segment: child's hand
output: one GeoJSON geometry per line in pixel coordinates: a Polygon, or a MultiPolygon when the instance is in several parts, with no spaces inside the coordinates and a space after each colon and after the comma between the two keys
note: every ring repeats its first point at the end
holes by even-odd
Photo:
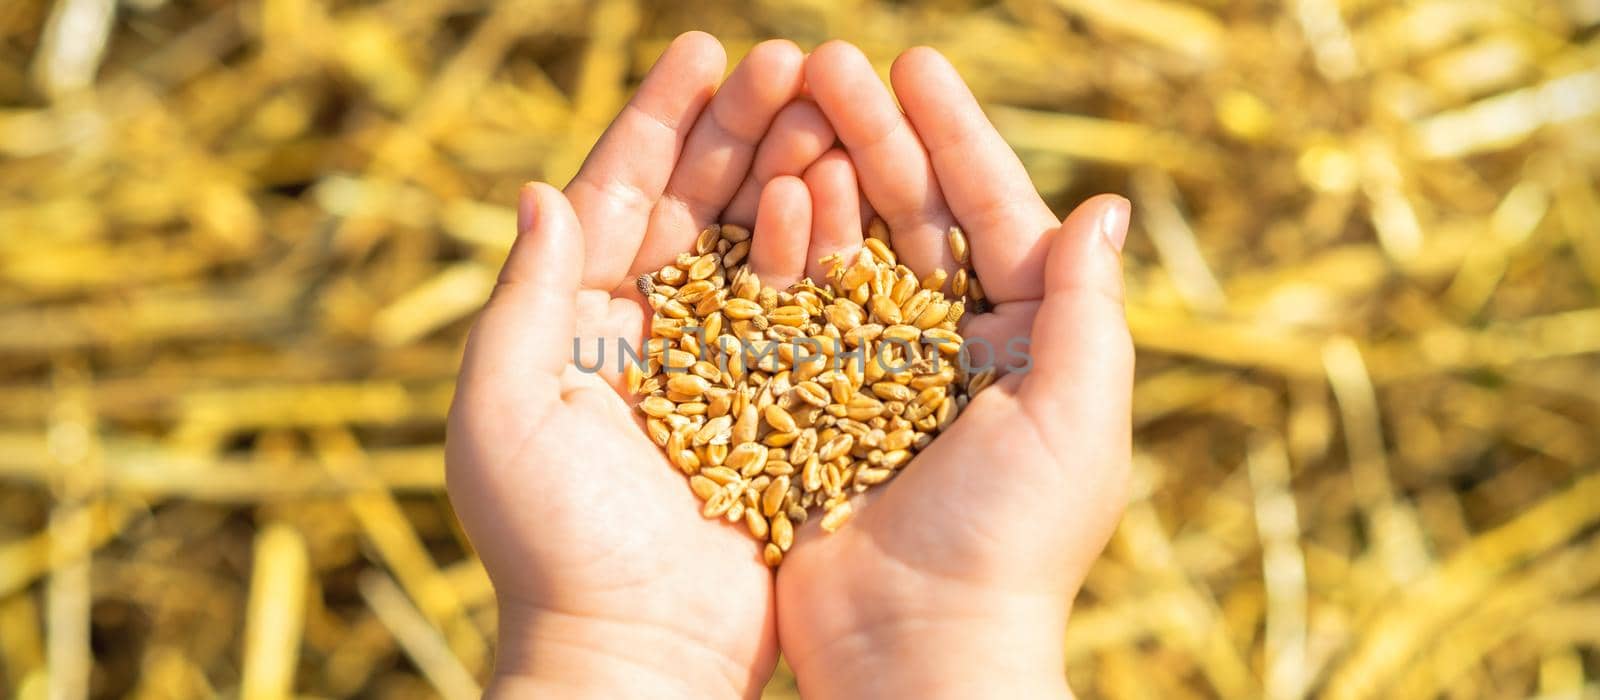
{"type": "MultiPolygon", "coordinates": [[[[899,57],[891,74],[904,116],[859,50],[837,41],[816,49],[805,69],[810,91],[840,136],[850,158],[827,176],[806,179],[817,199],[852,189],[850,163],[870,204],[888,222],[896,252],[920,275],[936,267],[955,271],[945,232],[958,222],[965,230],[992,312],[962,320],[963,335],[990,341],[1004,366],[1008,340],[1026,338],[1031,372],[1010,374],[974,399],[955,424],[884,488],[872,491],[855,518],[835,534],[802,531],[777,576],[781,646],[809,697],[1035,697],[1065,695],[1063,629],[1073,597],[1121,513],[1130,458],[1130,397],[1134,354],[1123,314],[1120,251],[1130,214],[1125,199],[1092,198],[1060,223],[1040,199],[1015,155],[996,133],[951,65],[931,49],[915,49],[899,57]]],[[[859,227],[812,242],[812,248],[853,250],[862,240],[859,227]]]]}
{"type": "Polygon", "coordinates": [[[641,353],[646,309],[631,283],[637,273],[658,268],[692,245],[698,231],[722,217],[753,219],[760,200],[762,236],[771,241],[808,239],[810,200],[795,177],[835,140],[813,105],[791,102],[800,94],[803,54],[792,43],[770,42],[757,46],[719,89],[725,61],[721,46],[706,34],[690,33],[672,43],[563,194],[546,185],[528,185],[521,194],[518,237],[492,297],[470,336],[448,428],[448,486],[453,503],[489,573],[499,596],[499,649],[492,691],[541,691],[553,697],[754,697],[770,674],[777,656],[771,575],[749,535],[724,522],[704,519],[684,480],[644,433],[615,382],[616,338],[627,338],[641,353]],[[611,379],[579,371],[571,362],[575,336],[588,348],[604,337],[611,379]]]}

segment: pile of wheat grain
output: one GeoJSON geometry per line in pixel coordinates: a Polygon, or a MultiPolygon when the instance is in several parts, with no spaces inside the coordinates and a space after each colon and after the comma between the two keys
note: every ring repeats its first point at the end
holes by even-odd
{"type": "Polygon", "coordinates": [[[776,567],[793,543],[794,526],[805,521],[811,508],[822,508],[822,529],[833,532],[851,516],[849,496],[888,481],[955,419],[973,395],[995,381],[995,367],[977,368],[962,356],[963,340],[956,327],[969,304],[983,304],[981,286],[968,268],[966,236],[956,227],[949,231],[950,248],[962,267],[952,277],[940,268],[920,278],[897,259],[882,221],[873,222],[864,246],[848,261],[836,254],[821,260],[829,269],[826,285],[805,279],[782,291],[765,285],[747,265],[752,232],[735,225],[711,226],[700,233],[694,248],[658,271],[638,277],[638,288],[654,310],[644,359],[623,369],[628,390],[645,397],[638,403],[651,438],[689,478],[689,486],[703,502],[703,516],[744,522],[753,538],[765,542],[764,559],[776,567]]]}

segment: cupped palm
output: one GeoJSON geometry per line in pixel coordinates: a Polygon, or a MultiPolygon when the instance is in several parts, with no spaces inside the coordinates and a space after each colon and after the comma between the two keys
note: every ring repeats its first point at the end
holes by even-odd
{"type": "Polygon", "coordinates": [[[644,695],[751,696],[758,692],[777,659],[772,578],[751,538],[727,523],[704,519],[681,475],[651,442],[615,382],[618,341],[641,348],[647,309],[627,281],[690,247],[697,231],[717,218],[751,174],[751,163],[775,116],[799,94],[802,54],[790,43],[773,41],[755,48],[722,86],[722,48],[706,34],[690,33],[674,41],[563,193],[543,184],[526,185],[521,194],[518,236],[489,302],[470,334],[447,433],[447,471],[451,499],[495,586],[501,611],[498,675],[535,679],[563,673],[549,664],[584,662],[610,676],[637,672],[662,684],[633,691],[644,695]],[[598,343],[604,342],[609,370],[591,374],[574,361],[575,341],[584,349],[589,368],[598,343]]]}

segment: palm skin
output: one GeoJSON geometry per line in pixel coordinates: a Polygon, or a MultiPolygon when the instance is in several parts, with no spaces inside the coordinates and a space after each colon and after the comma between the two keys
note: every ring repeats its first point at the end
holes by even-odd
{"type": "Polygon", "coordinates": [[[1029,340],[1031,371],[1011,373],[973,400],[957,421],[885,488],[868,493],[851,523],[832,535],[803,530],[777,576],[780,642],[808,697],[1033,697],[1070,695],[1063,677],[1063,626],[1087,568],[1105,544],[1122,510],[1130,452],[1129,404],[1134,357],[1121,306],[1120,248],[1129,215],[1125,199],[1095,197],[1059,223],[1033,190],[1019,162],[985,118],[951,66],[929,49],[914,49],[897,60],[891,77],[906,112],[903,117],[859,51],[837,41],[818,48],[807,62],[807,85],[843,140],[870,204],[889,222],[897,252],[919,273],[953,264],[942,234],[953,223],[961,223],[971,242],[972,259],[995,308],[963,322],[963,333],[1003,348],[1012,337],[1029,340]]]}
{"type": "Polygon", "coordinates": [[[815,139],[814,119],[777,117],[799,94],[803,56],[791,43],[771,42],[756,47],[722,86],[722,48],[707,35],[691,32],[674,41],[564,193],[542,184],[525,185],[519,205],[519,233],[493,295],[470,334],[447,433],[447,477],[452,501],[495,586],[501,614],[499,651],[491,694],[549,693],[561,697],[754,697],[770,674],[777,656],[772,575],[749,536],[723,522],[704,520],[682,476],[649,440],[615,381],[615,338],[642,347],[646,307],[627,281],[689,247],[699,229],[718,217],[754,215],[725,209],[750,180],[779,179],[770,209],[785,210],[783,175],[816,158],[824,147],[793,147],[815,139]],[[603,374],[584,373],[572,365],[573,338],[588,348],[603,337],[612,366],[603,374]]]}

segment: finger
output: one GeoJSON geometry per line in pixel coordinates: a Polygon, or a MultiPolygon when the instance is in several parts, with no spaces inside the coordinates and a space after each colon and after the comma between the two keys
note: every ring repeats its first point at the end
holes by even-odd
{"type": "Polygon", "coordinates": [[[1023,381],[1021,399],[1045,416],[1072,425],[1098,426],[1125,434],[1129,411],[1134,356],[1123,308],[1123,286],[1119,249],[1128,225],[1129,203],[1119,196],[1100,195],[1079,206],[1048,239],[1051,244],[1044,275],[1045,293],[1034,320],[1030,351],[1034,365],[1023,381]],[[1073,401],[1071,397],[1094,397],[1094,401],[1073,401]]]}
{"type": "Polygon", "coordinates": [[[805,258],[805,274],[815,280],[820,281],[826,278],[827,267],[817,262],[827,256],[837,253],[850,261],[863,242],[860,197],[854,166],[843,150],[835,149],[827,152],[804,172],[804,182],[811,196],[813,209],[809,248],[805,258]]]}
{"type": "Polygon", "coordinates": [[[807,62],[806,77],[819,107],[833,125],[855,165],[862,191],[889,227],[898,256],[921,275],[937,267],[954,270],[954,261],[944,242],[945,231],[953,221],[921,141],[866,58],[855,46],[835,40],[818,48],[807,62]]]}
{"type": "Polygon", "coordinates": [[[519,193],[519,228],[523,229],[515,241],[500,272],[497,285],[469,335],[463,362],[462,377],[463,384],[524,387],[538,399],[552,401],[559,397],[559,378],[568,361],[574,329],[574,306],[580,283],[585,240],[576,214],[564,194],[545,183],[527,183],[519,193]]]}
{"type": "Polygon", "coordinates": [[[665,191],[651,215],[644,242],[631,268],[635,272],[659,268],[690,247],[699,231],[714,222],[729,203],[749,171],[756,149],[780,110],[798,95],[802,78],[803,54],[791,41],[773,40],[756,45],[728,78],[694,126],[665,191]]]}
{"type": "Polygon", "coordinates": [[[921,47],[906,51],[894,64],[890,77],[907,115],[926,148],[948,206],[970,237],[974,266],[983,279],[985,295],[995,302],[1040,298],[1044,291],[1043,272],[1047,248],[1046,234],[1057,227],[1057,219],[1037,193],[1020,160],[994,128],[953,66],[933,48],[921,47]]]}
{"type": "Polygon", "coordinates": [[[832,127],[813,102],[801,100],[793,102],[783,109],[774,120],[770,130],[759,146],[751,171],[721,217],[721,221],[748,227],[753,225],[758,201],[765,184],[773,178],[782,175],[799,176],[831,147],[836,138],[832,127]]]}
{"type": "Polygon", "coordinates": [[[780,176],[769,182],[763,191],[757,213],[750,256],[751,269],[758,275],[764,285],[782,289],[797,281],[804,272],[813,208],[811,198],[803,181],[793,176],[780,176]]]}
{"type": "Polygon", "coordinates": [[[719,42],[704,32],[688,32],[676,38],[646,76],[635,95],[607,129],[565,190],[588,237],[587,249],[608,254],[590,256],[584,263],[583,283],[586,288],[610,290],[622,280],[641,243],[653,207],[667,185],[685,141],[723,74],[726,59],[719,42]]]}

